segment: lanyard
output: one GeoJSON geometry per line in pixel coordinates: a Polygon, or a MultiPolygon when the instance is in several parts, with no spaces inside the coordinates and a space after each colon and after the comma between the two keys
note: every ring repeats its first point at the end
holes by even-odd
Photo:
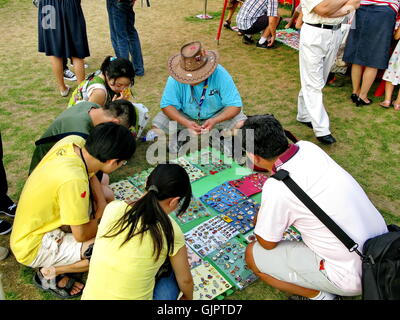
{"type": "Polygon", "coordinates": [[[199,109],[198,112],[198,117],[197,121],[200,122],[200,119],[201,107],[205,99],[206,95],[206,91],[208,87],[208,77],[205,81],[202,92],[199,102],[195,97],[194,92],[194,88],[193,86],[189,86],[191,87],[191,92],[192,98],[196,103],[197,104],[199,109]]]}
{"type": "MultiPolygon", "coordinates": [[[[89,188],[89,196],[90,202],[92,209],[92,211],[94,210],[94,202],[92,192],[91,193],[90,181],[88,168],[85,160],[83,156],[82,149],[81,147],[80,149],[80,153],[83,163],[84,163],[88,178],[89,188]]],[[[94,217],[94,212],[92,212],[91,213],[94,217]]]]}

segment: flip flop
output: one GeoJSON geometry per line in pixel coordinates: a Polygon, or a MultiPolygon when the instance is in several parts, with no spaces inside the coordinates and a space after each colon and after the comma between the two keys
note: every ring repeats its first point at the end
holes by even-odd
{"type": "Polygon", "coordinates": [[[380,103],[379,104],[381,107],[386,108],[390,108],[391,104],[391,101],[389,100],[385,100],[380,103]]]}
{"type": "Polygon", "coordinates": [[[84,288],[81,289],[81,291],[73,295],[70,293],[76,281],[82,283],[82,282],[69,276],[68,275],[69,279],[67,283],[64,287],[60,287],[56,284],[63,278],[67,275],[60,275],[53,279],[45,279],[39,269],[35,274],[33,278],[33,282],[35,286],[45,291],[50,292],[62,299],[69,299],[81,296],[82,292],[84,288]]]}

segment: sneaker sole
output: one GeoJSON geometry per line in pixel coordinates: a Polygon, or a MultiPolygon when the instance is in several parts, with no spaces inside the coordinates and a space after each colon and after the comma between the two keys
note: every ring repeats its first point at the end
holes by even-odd
{"type": "Polygon", "coordinates": [[[11,232],[12,231],[12,227],[11,225],[10,229],[6,230],[7,231],[0,232],[0,235],[5,235],[11,232]]]}
{"type": "Polygon", "coordinates": [[[77,79],[73,79],[64,77],[64,80],[71,81],[77,81],[77,79]]]}
{"type": "Polygon", "coordinates": [[[14,218],[16,216],[8,213],[9,212],[1,211],[0,209],[0,215],[2,213],[10,217],[14,218]]]}

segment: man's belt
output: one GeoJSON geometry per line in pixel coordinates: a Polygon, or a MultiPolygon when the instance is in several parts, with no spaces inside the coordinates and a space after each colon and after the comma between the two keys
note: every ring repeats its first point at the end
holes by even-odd
{"type": "Polygon", "coordinates": [[[305,23],[311,26],[320,28],[333,30],[337,30],[341,28],[341,24],[336,25],[322,24],[315,24],[305,23]]]}

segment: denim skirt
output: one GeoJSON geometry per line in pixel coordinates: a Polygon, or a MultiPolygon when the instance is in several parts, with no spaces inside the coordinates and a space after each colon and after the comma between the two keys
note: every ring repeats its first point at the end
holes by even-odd
{"type": "Polygon", "coordinates": [[[43,52],[48,56],[53,56],[65,58],[77,57],[82,59],[86,57],[90,56],[88,41],[87,37],[85,20],[81,6],[81,0],[42,0],[39,2],[38,15],[38,28],[39,52],[43,52]]]}
{"type": "Polygon", "coordinates": [[[387,69],[390,56],[390,49],[392,41],[396,18],[396,12],[388,6],[366,5],[361,7],[356,11],[355,20],[355,29],[352,25],[347,41],[343,58],[344,62],[380,69],[387,69]]]}

